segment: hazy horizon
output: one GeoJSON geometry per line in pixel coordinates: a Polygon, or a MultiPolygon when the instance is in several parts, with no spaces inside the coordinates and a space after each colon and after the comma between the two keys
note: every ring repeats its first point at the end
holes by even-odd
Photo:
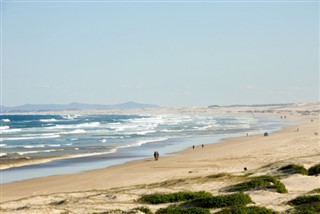
{"type": "Polygon", "coordinates": [[[1,45],[1,106],[17,106],[25,104],[67,104],[75,102],[80,103],[110,105],[131,101],[162,106],[188,106],[270,104],[286,103],[319,102],[319,2],[313,1],[301,2],[248,1],[167,2],[155,1],[141,2],[133,1],[119,2],[103,1],[99,2],[11,1],[3,0],[1,4],[1,18],[2,24],[1,45]]]}

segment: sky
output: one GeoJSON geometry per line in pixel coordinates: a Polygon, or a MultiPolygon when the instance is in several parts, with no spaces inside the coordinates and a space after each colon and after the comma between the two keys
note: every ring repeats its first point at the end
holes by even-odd
{"type": "Polygon", "coordinates": [[[310,102],[319,102],[319,1],[165,1],[27,1],[1,0],[1,104],[5,106],[14,106],[28,103],[37,104],[63,104],[75,102],[94,104],[113,104],[131,101],[169,106],[192,106],[310,102]]]}

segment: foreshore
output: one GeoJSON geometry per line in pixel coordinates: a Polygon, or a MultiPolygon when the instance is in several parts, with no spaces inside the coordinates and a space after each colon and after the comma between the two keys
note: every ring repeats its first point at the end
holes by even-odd
{"type": "MultiPolygon", "coordinates": [[[[18,200],[19,204],[29,201],[37,195],[37,200],[59,193],[64,193],[65,197],[68,197],[68,192],[79,193],[84,191],[101,190],[128,187],[136,185],[144,185],[168,181],[178,179],[185,179],[202,176],[206,176],[218,173],[227,173],[236,174],[252,173],[255,175],[274,173],[275,169],[287,164],[294,163],[301,164],[307,168],[320,162],[320,144],[319,135],[314,134],[320,132],[319,120],[319,116],[306,116],[296,115],[295,118],[297,124],[284,127],[282,130],[272,133],[266,137],[262,135],[246,136],[226,139],[217,144],[207,145],[202,149],[200,141],[195,149],[188,149],[167,157],[162,157],[156,162],[152,158],[135,161],[102,169],[94,170],[77,174],[58,175],[15,182],[1,185],[1,209],[5,211],[10,210],[15,202],[7,202],[9,201],[27,198],[23,200],[18,200]],[[245,166],[249,171],[244,171],[245,166]]],[[[289,193],[286,197],[290,198],[303,193],[320,187],[320,177],[307,177],[303,178],[299,177],[296,179],[293,177],[283,181],[287,186],[289,193]]],[[[280,210],[284,209],[280,203],[283,198],[279,201],[271,204],[270,200],[259,195],[260,204],[280,210]]],[[[179,187],[184,190],[198,190],[205,187],[199,185],[197,185],[179,187]]],[[[206,187],[206,190],[215,193],[219,192],[219,188],[216,183],[206,187]]],[[[219,183],[220,187],[231,182],[226,180],[219,183]]]]}

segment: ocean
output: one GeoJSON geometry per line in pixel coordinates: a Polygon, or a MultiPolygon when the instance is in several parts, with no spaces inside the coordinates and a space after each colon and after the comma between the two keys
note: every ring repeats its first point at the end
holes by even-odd
{"type": "Polygon", "coordinates": [[[284,125],[284,121],[277,118],[263,117],[252,115],[216,115],[194,114],[161,114],[129,115],[103,114],[95,115],[85,114],[61,115],[0,115],[1,124],[0,129],[0,160],[4,162],[20,160],[56,159],[50,162],[12,168],[1,170],[1,183],[4,183],[39,177],[59,174],[74,173],[111,166],[132,160],[153,157],[153,151],[159,151],[160,157],[194,146],[198,146],[202,144],[216,143],[223,138],[235,136],[240,136],[276,131],[284,125]]]}

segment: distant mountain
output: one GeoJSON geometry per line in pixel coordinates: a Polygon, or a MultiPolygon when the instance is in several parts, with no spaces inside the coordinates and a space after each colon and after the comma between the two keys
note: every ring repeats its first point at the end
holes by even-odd
{"type": "Polygon", "coordinates": [[[157,108],[161,106],[150,104],[144,104],[133,102],[126,102],[119,104],[111,105],[89,104],[78,103],[62,104],[27,104],[19,106],[11,107],[9,107],[1,106],[2,112],[19,112],[38,111],[51,111],[72,110],[94,110],[115,109],[136,109],[153,108],[157,108]]]}

